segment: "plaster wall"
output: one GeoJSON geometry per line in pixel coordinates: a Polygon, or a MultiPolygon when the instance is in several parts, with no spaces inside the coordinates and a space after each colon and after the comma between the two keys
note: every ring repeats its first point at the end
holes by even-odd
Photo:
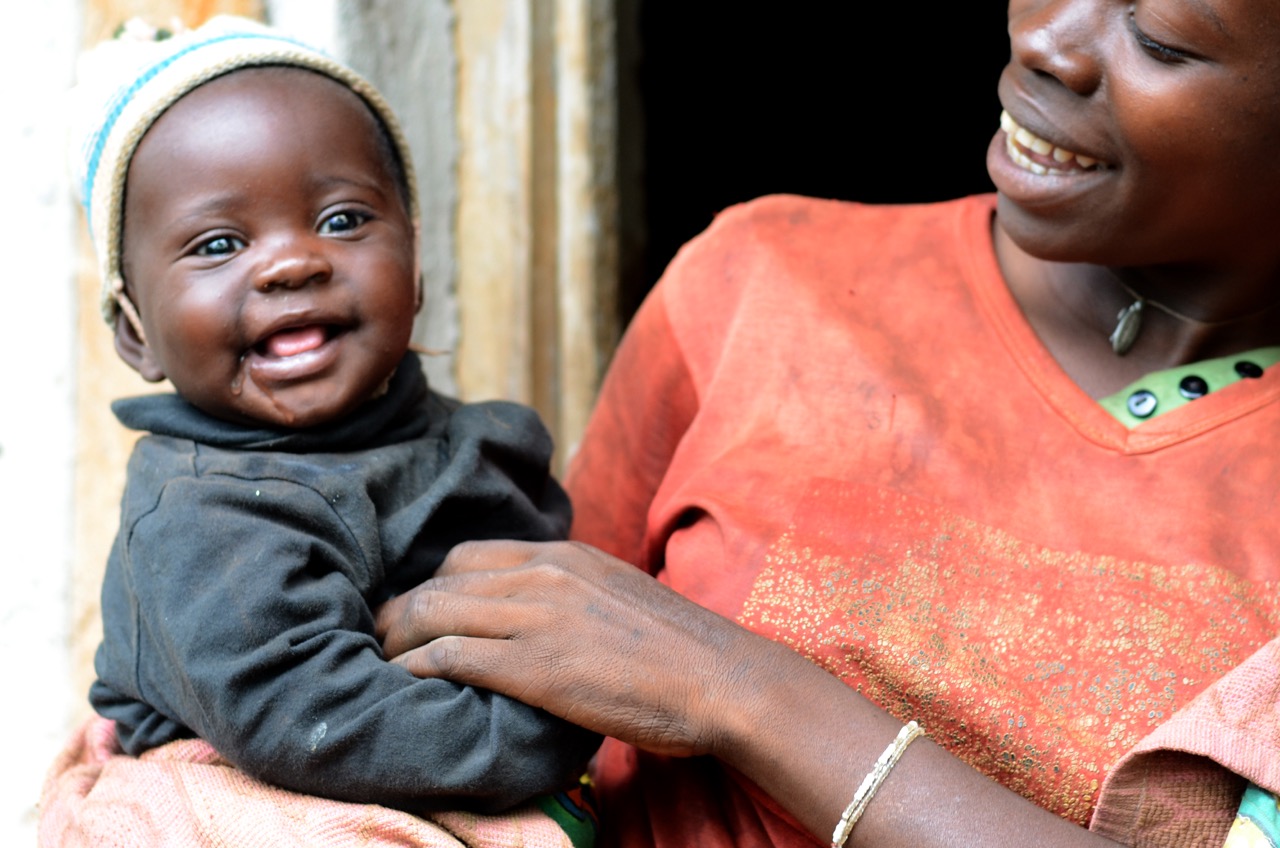
{"type": "Polygon", "coordinates": [[[0,606],[0,652],[7,684],[0,719],[6,729],[5,768],[0,771],[0,845],[33,845],[35,806],[43,773],[61,743],[77,698],[70,677],[68,598],[71,572],[74,409],[73,359],[75,322],[74,281],[76,262],[74,219],[57,110],[71,77],[72,58],[78,45],[79,12],[75,0],[14,4],[0,33],[0,73],[6,81],[6,119],[0,123],[0,181],[9,196],[0,207],[0,252],[7,260],[2,284],[10,315],[0,339],[0,606]]]}

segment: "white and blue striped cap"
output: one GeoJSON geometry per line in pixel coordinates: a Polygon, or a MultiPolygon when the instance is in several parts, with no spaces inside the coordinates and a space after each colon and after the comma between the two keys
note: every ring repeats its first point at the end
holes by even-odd
{"type": "Polygon", "coordinates": [[[124,26],[119,37],[96,46],[82,57],[72,98],[72,120],[80,126],[74,140],[81,143],[74,163],[81,201],[84,206],[102,276],[101,314],[112,326],[121,311],[141,330],[135,310],[125,294],[121,263],[125,181],[132,156],[145,133],[171,104],[205,82],[240,68],[268,65],[296,66],[318,72],[347,86],[364,100],[383,125],[400,158],[408,188],[411,218],[418,221],[416,188],[409,148],[398,121],[382,95],[363,77],[321,51],[249,19],[219,15],[198,28],[168,35],[136,21],[124,26]]]}

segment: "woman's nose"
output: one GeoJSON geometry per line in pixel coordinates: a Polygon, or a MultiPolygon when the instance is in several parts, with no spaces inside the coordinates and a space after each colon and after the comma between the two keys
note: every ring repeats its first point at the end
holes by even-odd
{"type": "Polygon", "coordinates": [[[1015,63],[1039,74],[1055,79],[1068,89],[1081,96],[1088,96],[1098,88],[1102,79],[1099,42],[1104,36],[1102,24],[1106,18],[1105,0],[1012,0],[1009,9],[1009,24],[1012,58],[1015,63]]]}
{"type": "Polygon", "coordinates": [[[260,291],[267,292],[277,289],[297,289],[313,283],[325,282],[332,276],[333,268],[321,246],[313,243],[313,239],[305,237],[279,236],[259,245],[264,254],[261,262],[255,270],[254,287],[260,291]]]}

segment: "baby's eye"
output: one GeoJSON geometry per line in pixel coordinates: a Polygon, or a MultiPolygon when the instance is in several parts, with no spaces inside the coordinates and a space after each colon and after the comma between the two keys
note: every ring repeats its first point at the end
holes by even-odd
{"type": "Polygon", "coordinates": [[[330,215],[321,222],[319,229],[320,234],[328,234],[345,233],[355,230],[368,220],[368,216],[352,210],[345,210],[330,215]]]}
{"type": "Polygon", "coordinates": [[[242,239],[232,236],[216,236],[199,244],[193,252],[196,256],[213,257],[227,256],[238,250],[243,249],[246,245],[242,239]]]}

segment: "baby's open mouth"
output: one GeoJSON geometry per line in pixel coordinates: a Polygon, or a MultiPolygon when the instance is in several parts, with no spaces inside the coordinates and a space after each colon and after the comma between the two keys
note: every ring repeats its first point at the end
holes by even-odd
{"type": "Polygon", "coordinates": [[[338,328],[332,325],[310,325],[284,329],[270,335],[254,346],[255,352],[263,356],[282,358],[294,356],[314,350],[322,346],[337,334],[338,328]]]}

